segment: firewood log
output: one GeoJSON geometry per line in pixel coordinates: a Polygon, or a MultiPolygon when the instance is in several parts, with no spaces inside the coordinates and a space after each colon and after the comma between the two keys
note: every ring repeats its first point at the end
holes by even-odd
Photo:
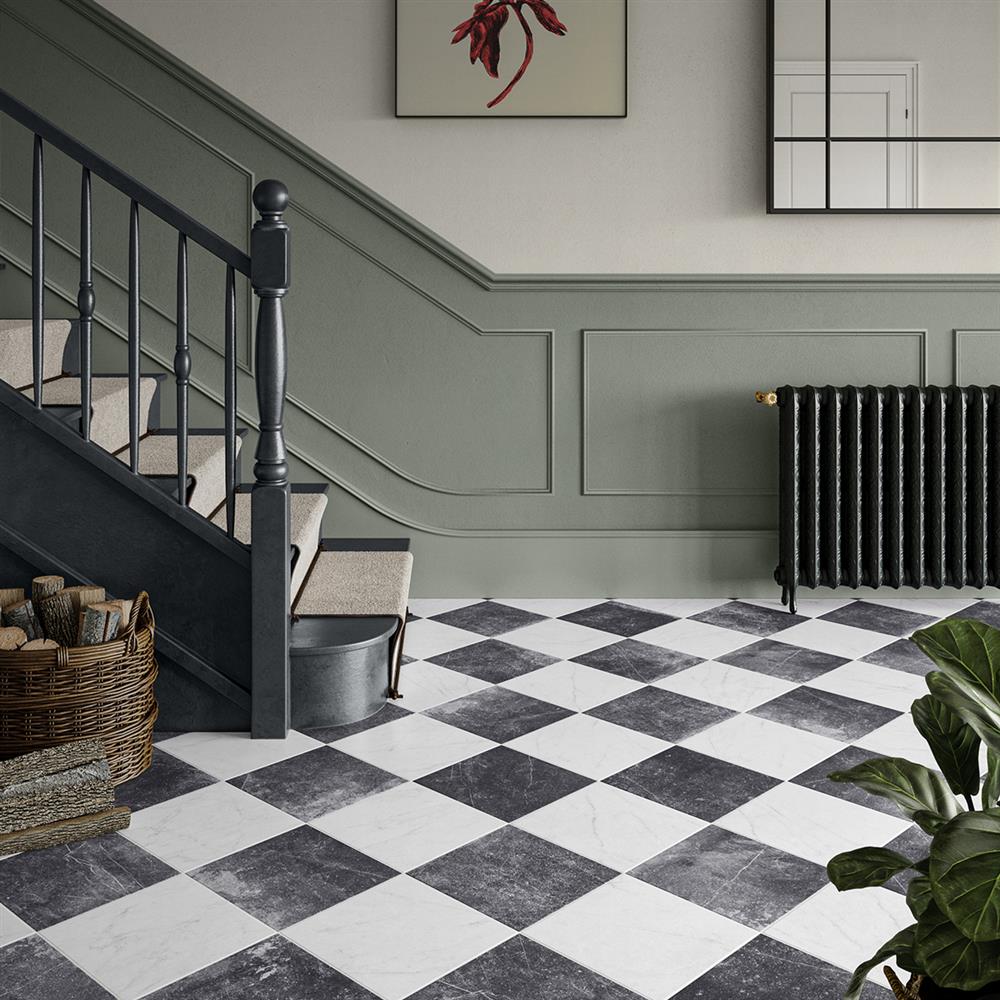
{"type": "Polygon", "coordinates": [[[65,582],[64,577],[53,575],[45,575],[43,576],[35,577],[32,582],[32,600],[36,607],[40,605],[42,601],[63,589],[65,582]]]}
{"type": "Polygon", "coordinates": [[[105,755],[102,743],[96,739],[83,739],[35,751],[5,760],[0,760],[0,787],[32,780],[103,759],[105,755]]]}
{"type": "Polygon", "coordinates": [[[45,848],[102,835],[126,828],[130,822],[130,809],[126,806],[116,806],[96,813],[36,826],[29,829],[0,835],[0,856],[30,850],[45,848]]]}
{"type": "Polygon", "coordinates": [[[107,603],[115,605],[120,608],[121,616],[120,624],[117,635],[120,636],[127,631],[134,601],[126,599],[110,599],[107,603]]]}
{"type": "Polygon", "coordinates": [[[3,612],[3,624],[9,627],[19,627],[24,631],[29,641],[43,636],[43,631],[35,613],[32,601],[28,599],[17,603],[5,606],[3,612]]]}
{"type": "Polygon", "coordinates": [[[50,649],[58,649],[61,645],[55,640],[44,638],[38,638],[25,643],[20,647],[20,651],[38,651],[50,649]]]}
{"type": "Polygon", "coordinates": [[[77,585],[64,588],[64,592],[70,595],[73,605],[74,616],[78,617],[81,612],[88,604],[100,602],[106,600],[106,593],[103,587],[88,585],[77,585]]]}
{"type": "Polygon", "coordinates": [[[117,636],[121,618],[121,609],[119,605],[112,602],[101,601],[87,606],[80,614],[78,628],[77,645],[82,646],[96,645],[113,640],[117,636]]]}
{"type": "Polygon", "coordinates": [[[8,605],[19,603],[25,599],[24,589],[20,588],[0,588],[0,609],[8,605]]]}
{"type": "Polygon", "coordinates": [[[0,630],[0,650],[16,650],[27,642],[27,637],[23,630],[17,627],[2,627],[0,630]]]}
{"type": "Polygon", "coordinates": [[[41,601],[38,610],[46,636],[63,646],[73,646],[77,636],[77,616],[74,610],[71,595],[63,590],[41,601]]]}
{"type": "Polygon", "coordinates": [[[0,834],[29,828],[56,821],[98,812],[114,805],[114,788],[108,763],[102,759],[0,788],[0,834]]]}

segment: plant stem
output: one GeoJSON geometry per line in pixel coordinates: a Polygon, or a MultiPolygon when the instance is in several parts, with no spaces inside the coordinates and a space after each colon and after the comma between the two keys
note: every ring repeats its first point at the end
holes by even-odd
{"type": "Polygon", "coordinates": [[[971,797],[968,793],[964,793],[964,797],[969,811],[975,811],[975,807],[973,801],[971,797]]]}
{"type": "Polygon", "coordinates": [[[526,50],[524,59],[516,74],[500,94],[487,104],[487,108],[492,108],[504,99],[522,77],[532,58],[534,45],[533,35],[529,25],[523,15],[520,2],[514,2],[512,7],[525,33],[526,43],[526,50]]]}

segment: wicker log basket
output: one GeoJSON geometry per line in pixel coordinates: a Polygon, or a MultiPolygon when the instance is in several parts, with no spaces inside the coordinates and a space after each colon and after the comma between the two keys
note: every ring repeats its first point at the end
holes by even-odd
{"type": "Polygon", "coordinates": [[[158,713],[153,688],[158,670],[154,654],[154,618],[145,591],[134,602],[127,627],[115,640],[97,645],[25,651],[0,651],[0,759],[81,739],[94,738],[102,742],[115,786],[145,771],[152,758],[152,729],[158,713]]]}

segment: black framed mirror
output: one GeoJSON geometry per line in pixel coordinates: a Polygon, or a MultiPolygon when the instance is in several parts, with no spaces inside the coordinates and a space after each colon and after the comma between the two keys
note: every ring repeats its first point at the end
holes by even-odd
{"type": "Polygon", "coordinates": [[[1000,0],[767,0],[767,211],[771,213],[827,213],[1000,214],[1000,0]]]}

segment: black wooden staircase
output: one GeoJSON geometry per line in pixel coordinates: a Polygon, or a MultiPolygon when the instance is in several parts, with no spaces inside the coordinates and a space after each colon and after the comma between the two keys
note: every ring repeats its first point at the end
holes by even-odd
{"type": "MultiPolygon", "coordinates": [[[[290,484],[283,428],[287,350],[282,301],[290,286],[290,230],[283,219],[289,193],[278,180],[263,180],[252,191],[259,217],[251,229],[249,256],[5,92],[0,90],[0,111],[32,132],[32,317],[0,319],[0,579],[19,580],[39,572],[57,572],[76,582],[99,582],[121,597],[146,589],[152,596],[158,627],[160,729],[250,729],[255,737],[283,738],[289,727],[291,704],[289,664],[290,612],[297,595],[311,593],[310,614],[327,614],[323,601],[341,564],[332,562],[344,545],[324,544],[320,534],[328,487],[290,484]],[[93,372],[94,293],[91,178],[96,176],[129,198],[127,360],[121,372],[93,372]],[[224,326],[224,427],[191,428],[188,397],[193,358],[188,343],[189,245],[193,241],[225,266],[219,313],[224,326]],[[140,243],[143,217],[149,213],[176,231],[176,345],[172,374],[176,426],[161,427],[161,402],[171,377],[142,371],[140,243]],[[50,148],[78,163],[80,170],[80,216],[78,317],[72,321],[45,317],[45,159],[50,148]],[[237,425],[236,285],[248,279],[258,301],[254,357],[258,431],[251,483],[241,480],[241,445],[247,431],[237,425]]],[[[335,602],[328,605],[331,617],[345,614],[335,602]]],[[[408,588],[409,564],[402,566],[408,588]]]]}

